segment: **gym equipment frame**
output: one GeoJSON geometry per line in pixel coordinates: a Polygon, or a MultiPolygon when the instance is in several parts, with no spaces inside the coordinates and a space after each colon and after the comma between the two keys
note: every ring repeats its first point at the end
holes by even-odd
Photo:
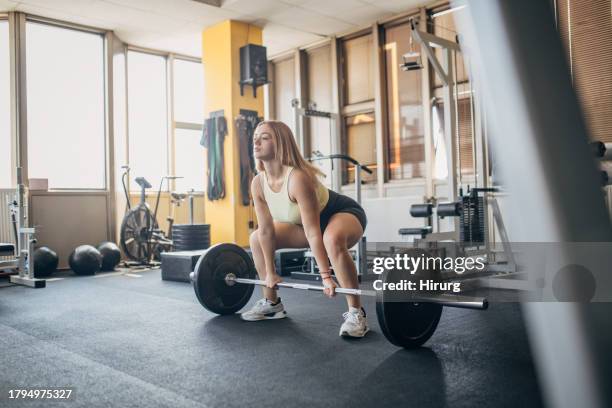
{"type": "Polygon", "coordinates": [[[16,198],[11,204],[12,220],[14,228],[15,238],[17,244],[15,248],[16,258],[8,261],[0,261],[0,270],[17,270],[18,274],[10,276],[10,282],[15,284],[22,285],[34,288],[42,288],[46,287],[46,280],[35,278],[33,254],[36,241],[35,236],[35,228],[27,226],[27,211],[25,203],[26,189],[23,183],[22,168],[17,168],[17,187],[16,198]]]}

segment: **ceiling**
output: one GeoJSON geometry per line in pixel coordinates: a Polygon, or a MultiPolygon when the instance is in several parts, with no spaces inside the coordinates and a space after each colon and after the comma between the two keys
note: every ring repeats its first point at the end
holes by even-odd
{"type": "Polygon", "coordinates": [[[312,43],[331,35],[350,31],[384,18],[427,4],[432,0],[0,0],[0,11],[20,11],[36,15],[105,29],[112,30],[124,41],[132,45],[201,57],[201,30],[229,18],[250,23],[263,27],[264,44],[268,49],[268,55],[272,56],[287,50],[312,43]]]}

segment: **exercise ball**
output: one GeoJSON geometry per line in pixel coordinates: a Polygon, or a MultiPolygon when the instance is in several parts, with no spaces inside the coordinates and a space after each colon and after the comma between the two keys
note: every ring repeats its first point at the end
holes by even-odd
{"type": "Polygon", "coordinates": [[[102,256],[96,248],[90,245],[81,245],[74,249],[69,258],[69,265],[76,275],[93,275],[101,269],[102,261],[102,256]]]}
{"type": "Polygon", "coordinates": [[[106,241],[99,244],[97,248],[102,256],[102,260],[101,271],[112,271],[118,265],[121,260],[121,253],[119,247],[115,243],[106,241]]]}
{"type": "Polygon", "coordinates": [[[57,269],[58,263],[58,257],[56,252],[45,246],[43,246],[35,250],[33,254],[34,268],[34,276],[37,278],[44,278],[49,276],[57,269]]]}

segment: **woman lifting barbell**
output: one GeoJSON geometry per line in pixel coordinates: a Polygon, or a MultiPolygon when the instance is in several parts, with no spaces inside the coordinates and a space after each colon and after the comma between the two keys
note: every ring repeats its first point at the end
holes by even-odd
{"type": "MultiPolygon", "coordinates": [[[[264,298],[258,301],[251,309],[241,315],[243,320],[254,321],[283,318],[287,315],[274,287],[282,280],[275,270],[274,253],[275,249],[310,247],[319,268],[326,295],[330,297],[335,295],[336,284],[331,275],[330,259],[336,276],[342,288],[358,288],[357,269],[348,250],[361,239],[368,220],[363,209],[355,200],[326,188],[317,178],[324,173],[304,159],[298,148],[290,128],[281,121],[263,121],[257,127],[254,134],[254,155],[258,172],[252,181],[251,188],[259,228],[250,235],[250,244],[256,269],[261,279],[267,282],[263,290],[264,298]]],[[[360,296],[348,295],[347,299],[349,310],[343,314],[344,320],[340,330],[340,336],[363,337],[368,331],[365,312],[361,305],[360,296]]]]}

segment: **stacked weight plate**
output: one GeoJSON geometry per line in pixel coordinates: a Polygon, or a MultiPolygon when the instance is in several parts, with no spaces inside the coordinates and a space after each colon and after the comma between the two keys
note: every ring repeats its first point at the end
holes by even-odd
{"type": "Polygon", "coordinates": [[[174,243],[174,251],[189,251],[209,248],[210,244],[210,224],[180,224],[178,225],[173,225],[172,230],[172,239],[174,243]]]}

